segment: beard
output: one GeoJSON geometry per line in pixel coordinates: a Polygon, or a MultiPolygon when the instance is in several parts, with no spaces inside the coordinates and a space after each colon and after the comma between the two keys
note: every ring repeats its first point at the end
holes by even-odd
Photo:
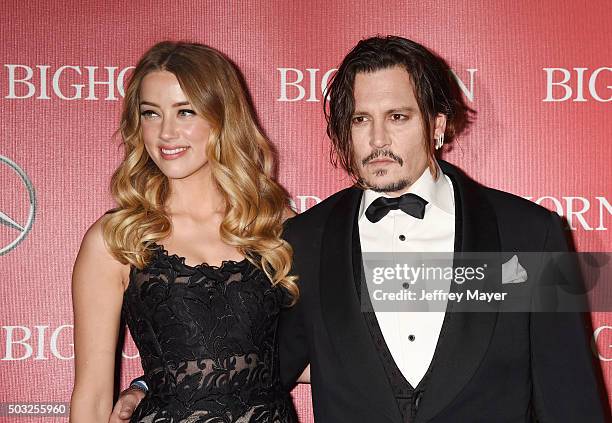
{"type": "MultiPolygon", "coordinates": [[[[395,192],[403,190],[414,183],[410,178],[404,178],[382,185],[373,183],[366,178],[361,177],[359,181],[361,184],[376,192],[395,192]]],[[[388,157],[395,161],[401,166],[403,166],[404,162],[402,158],[394,153],[390,150],[376,150],[360,161],[363,168],[371,161],[380,157],[388,157]]],[[[382,169],[375,172],[375,176],[385,176],[388,170],[382,169]]]]}
{"type": "MultiPolygon", "coordinates": [[[[409,178],[405,178],[396,181],[390,182],[386,184],[382,185],[378,184],[374,184],[370,182],[366,179],[360,179],[361,183],[373,191],[378,192],[396,192],[401,191],[412,185],[413,181],[409,178]]],[[[385,171],[381,171],[384,172],[380,176],[384,175],[385,171]]]]}

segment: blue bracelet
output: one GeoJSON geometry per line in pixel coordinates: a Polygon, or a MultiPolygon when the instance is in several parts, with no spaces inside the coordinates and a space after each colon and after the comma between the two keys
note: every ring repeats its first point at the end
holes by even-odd
{"type": "Polygon", "coordinates": [[[146,394],[147,393],[149,389],[147,383],[142,380],[135,380],[133,381],[132,381],[129,387],[132,388],[138,389],[142,391],[146,394]]]}

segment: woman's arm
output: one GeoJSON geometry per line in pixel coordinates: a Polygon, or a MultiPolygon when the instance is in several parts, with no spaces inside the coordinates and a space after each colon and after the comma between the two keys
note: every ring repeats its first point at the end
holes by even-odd
{"type": "Polygon", "coordinates": [[[129,272],[129,267],[120,263],[107,251],[102,235],[102,217],[85,234],[74,266],[72,278],[72,292],[74,316],[75,372],[75,382],[72,394],[70,412],[70,421],[74,423],[87,422],[102,422],[107,423],[112,409],[115,358],[125,280],[129,272]]]}
{"type": "Polygon", "coordinates": [[[310,365],[308,365],[299,377],[297,381],[299,383],[310,383],[310,365]]]}

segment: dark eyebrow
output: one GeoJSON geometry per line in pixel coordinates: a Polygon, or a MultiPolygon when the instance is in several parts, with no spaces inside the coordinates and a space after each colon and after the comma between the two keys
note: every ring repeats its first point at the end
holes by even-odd
{"type": "MultiPolygon", "coordinates": [[[[404,113],[408,112],[409,113],[415,113],[418,109],[414,107],[408,106],[403,106],[405,107],[401,107],[390,109],[385,111],[385,114],[404,113]]],[[[353,116],[365,115],[369,115],[369,113],[363,111],[355,110],[353,114],[353,116]]]]}
{"type": "Polygon", "coordinates": [[[413,107],[405,106],[407,107],[403,107],[391,109],[387,111],[387,114],[390,114],[402,112],[407,112],[412,113],[416,112],[417,109],[413,107]]]}
{"type": "MultiPolygon", "coordinates": [[[[190,105],[190,102],[185,101],[183,102],[174,103],[172,106],[173,107],[178,107],[190,105]]],[[[160,106],[156,104],[151,102],[146,101],[142,101],[140,104],[140,106],[147,105],[160,108],[158,107],[160,106]]]]}

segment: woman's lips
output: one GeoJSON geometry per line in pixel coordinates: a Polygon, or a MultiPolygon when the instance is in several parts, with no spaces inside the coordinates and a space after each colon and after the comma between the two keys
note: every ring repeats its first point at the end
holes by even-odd
{"type": "Polygon", "coordinates": [[[185,154],[189,147],[181,146],[165,146],[160,148],[160,153],[162,158],[166,160],[173,160],[178,158],[185,154]]]}

